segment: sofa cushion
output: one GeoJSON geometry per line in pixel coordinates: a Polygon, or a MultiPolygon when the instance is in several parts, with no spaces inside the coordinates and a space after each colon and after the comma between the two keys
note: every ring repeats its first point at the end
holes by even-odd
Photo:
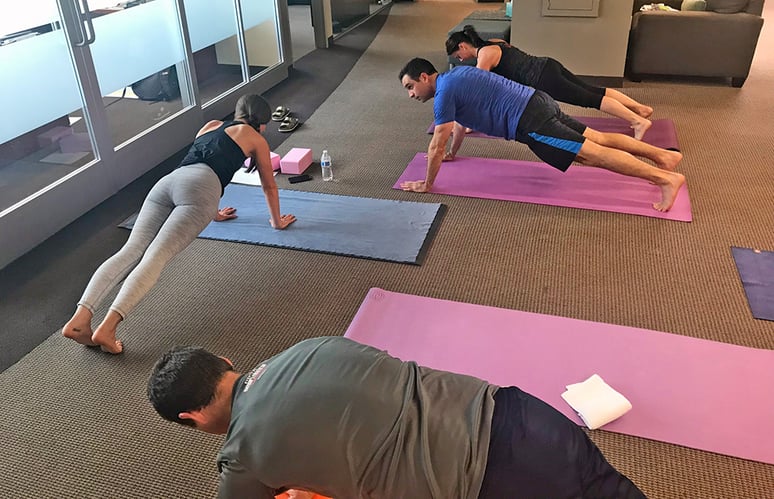
{"type": "Polygon", "coordinates": [[[721,13],[736,13],[745,10],[749,0],[706,0],[707,5],[705,10],[721,13]]]}
{"type": "Polygon", "coordinates": [[[681,7],[681,11],[702,11],[706,10],[707,5],[706,0],[683,0],[681,7]]]}

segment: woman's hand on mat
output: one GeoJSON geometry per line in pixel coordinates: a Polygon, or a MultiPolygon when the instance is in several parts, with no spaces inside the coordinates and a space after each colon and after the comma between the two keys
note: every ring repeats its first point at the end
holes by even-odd
{"type": "Polygon", "coordinates": [[[230,207],[226,207],[218,210],[217,214],[214,220],[218,222],[227,220],[237,218],[236,212],[236,208],[230,207]]]}
{"type": "Polygon", "coordinates": [[[419,181],[408,181],[401,183],[401,188],[405,191],[422,192],[428,192],[429,188],[424,180],[419,181]]]}
{"type": "Polygon", "coordinates": [[[284,229],[291,224],[296,221],[296,217],[290,213],[285,215],[281,215],[279,223],[275,224],[275,222],[270,219],[270,223],[273,228],[280,230],[284,229]]]}

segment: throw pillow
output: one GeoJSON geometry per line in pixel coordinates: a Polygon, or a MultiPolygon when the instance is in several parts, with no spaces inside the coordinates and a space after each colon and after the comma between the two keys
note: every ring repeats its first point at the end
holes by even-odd
{"type": "Polygon", "coordinates": [[[721,13],[735,13],[743,11],[747,6],[749,0],[706,0],[707,5],[705,10],[721,13]]]}
{"type": "Polygon", "coordinates": [[[707,5],[706,0],[683,0],[680,7],[682,11],[702,11],[706,10],[707,5]]]}

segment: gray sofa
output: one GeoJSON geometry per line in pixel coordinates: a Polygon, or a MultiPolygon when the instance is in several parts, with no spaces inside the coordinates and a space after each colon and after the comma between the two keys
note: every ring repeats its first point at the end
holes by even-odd
{"type": "MultiPolygon", "coordinates": [[[[763,22],[762,13],[764,0],[706,0],[707,11],[685,11],[675,12],[653,11],[640,12],[640,6],[653,2],[646,0],[635,0],[627,56],[627,67],[630,80],[640,81],[642,76],[650,74],[713,77],[728,77],[734,87],[741,87],[747,78],[763,22]]],[[[679,10],[683,0],[659,0],[665,4],[679,10]]]]}

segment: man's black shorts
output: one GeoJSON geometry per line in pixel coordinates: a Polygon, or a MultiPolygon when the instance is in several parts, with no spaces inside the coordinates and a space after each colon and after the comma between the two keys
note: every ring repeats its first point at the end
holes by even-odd
{"type": "Polygon", "coordinates": [[[524,110],[517,129],[516,140],[526,144],[541,160],[562,171],[566,171],[575,159],[586,138],[582,135],[586,129],[585,125],[561,112],[558,104],[545,93],[536,90],[524,110]]]}
{"type": "Polygon", "coordinates": [[[504,387],[498,389],[494,396],[495,404],[487,462],[479,499],[522,498],[526,499],[561,498],[629,499],[645,499],[645,495],[626,477],[610,465],[596,446],[577,425],[551,406],[515,387],[504,387]]]}

